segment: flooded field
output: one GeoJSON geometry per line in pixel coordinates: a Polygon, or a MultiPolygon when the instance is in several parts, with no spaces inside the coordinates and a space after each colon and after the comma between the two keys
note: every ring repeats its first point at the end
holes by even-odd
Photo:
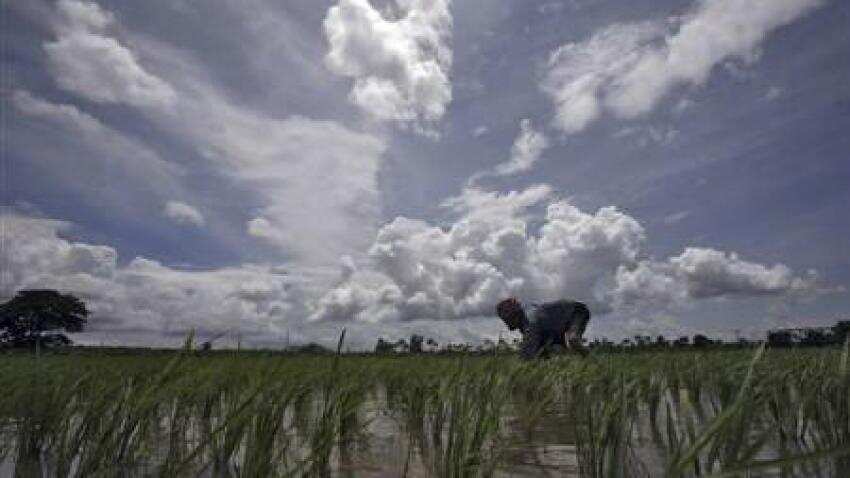
{"type": "Polygon", "coordinates": [[[189,353],[104,353],[82,352],[36,357],[26,354],[0,355],[0,476],[336,476],[341,477],[508,476],[850,476],[850,377],[846,350],[835,349],[678,351],[596,354],[584,358],[565,356],[538,363],[524,363],[511,356],[317,356],[223,352],[200,355],[189,353]]]}

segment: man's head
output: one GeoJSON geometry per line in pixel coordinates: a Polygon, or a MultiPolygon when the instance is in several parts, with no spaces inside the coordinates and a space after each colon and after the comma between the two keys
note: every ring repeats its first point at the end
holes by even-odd
{"type": "Polygon", "coordinates": [[[522,329],[526,319],[525,313],[519,301],[515,298],[509,298],[498,302],[496,309],[497,315],[500,317],[510,330],[522,329]]]}

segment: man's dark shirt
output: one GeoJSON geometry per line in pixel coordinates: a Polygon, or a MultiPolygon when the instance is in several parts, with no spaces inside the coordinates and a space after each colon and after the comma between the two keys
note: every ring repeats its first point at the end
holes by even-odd
{"type": "Polygon", "coordinates": [[[526,320],[522,327],[523,339],[520,351],[522,357],[528,359],[537,357],[548,347],[552,345],[568,346],[565,342],[565,335],[568,331],[579,340],[591,316],[585,304],[576,301],[566,300],[561,300],[542,304],[536,307],[532,314],[531,320],[526,320]]]}

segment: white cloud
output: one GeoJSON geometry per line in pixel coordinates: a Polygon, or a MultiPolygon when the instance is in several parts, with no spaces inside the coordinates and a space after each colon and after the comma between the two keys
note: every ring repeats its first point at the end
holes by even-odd
{"type": "Polygon", "coordinates": [[[812,273],[805,277],[797,277],[785,264],[776,264],[770,267],[740,259],[737,254],[718,251],[713,249],[689,247],[681,255],[670,258],[668,262],[673,266],[676,274],[685,278],[689,294],[696,298],[716,297],[726,295],[779,295],[791,292],[803,292],[811,290],[816,276],[812,273]]]}
{"type": "Polygon", "coordinates": [[[513,144],[511,150],[511,156],[508,162],[498,165],[495,169],[496,174],[502,176],[527,171],[532,168],[539,159],[544,149],[548,147],[548,140],[545,135],[541,132],[534,130],[529,119],[523,119],[520,123],[520,132],[513,144]]]}
{"type": "MultiPolygon", "coordinates": [[[[163,160],[156,152],[141,142],[104,124],[98,119],[70,104],[56,104],[34,96],[25,90],[13,90],[9,96],[9,102],[22,119],[16,123],[16,127],[27,128],[26,122],[49,125],[52,134],[45,138],[40,137],[26,147],[27,155],[32,158],[34,166],[41,168],[44,179],[76,192],[79,197],[92,204],[108,204],[111,210],[123,216],[147,213],[146,203],[161,198],[172,197],[182,190],[178,180],[185,172],[181,167],[163,160]],[[73,170],[73,177],[67,175],[73,170]]],[[[10,141],[15,147],[24,140],[20,134],[15,134],[10,141]]]]}
{"type": "MultiPolygon", "coordinates": [[[[75,294],[84,300],[92,313],[86,331],[73,337],[82,343],[100,343],[128,345],[179,345],[190,330],[195,330],[199,341],[222,337],[214,346],[234,346],[238,338],[247,346],[284,347],[290,339],[292,346],[316,341],[327,346],[335,344],[340,332],[338,324],[306,323],[305,301],[310,300],[301,278],[281,268],[262,264],[250,264],[206,270],[179,270],[146,258],[137,257],[125,265],[119,265],[117,251],[112,247],[71,241],[61,236],[72,227],[68,222],[11,214],[0,215],[0,224],[4,231],[5,247],[0,250],[0,259],[4,265],[0,278],[0,298],[10,298],[16,291],[28,288],[52,288],[75,294]]],[[[453,323],[383,324],[347,324],[346,346],[356,350],[372,347],[378,337],[399,338],[423,332],[443,343],[450,341],[474,341],[483,337],[496,338],[502,327],[496,320],[472,320],[453,323]]],[[[350,260],[344,260],[344,268],[351,272],[354,267],[350,260]]]]}
{"type": "Polygon", "coordinates": [[[382,141],[370,135],[355,132],[332,122],[315,121],[298,117],[278,120],[233,107],[227,103],[214,101],[201,106],[210,114],[200,116],[183,130],[199,147],[205,149],[210,159],[228,176],[250,188],[262,205],[256,218],[249,222],[248,232],[279,248],[294,260],[311,266],[336,264],[340,257],[367,248],[377,226],[378,204],[377,174],[385,146],[382,141]]]}
{"type": "Polygon", "coordinates": [[[615,79],[624,75],[652,48],[651,41],[663,34],[663,29],[657,24],[645,22],[634,24],[615,24],[595,33],[589,40],[578,43],[568,43],[555,50],[550,56],[546,74],[541,85],[545,92],[549,94],[555,104],[556,112],[553,124],[566,133],[578,133],[602,115],[604,109],[605,93],[615,79]]]}
{"type": "Polygon", "coordinates": [[[8,297],[18,290],[28,288],[53,288],[78,294],[86,301],[93,313],[90,330],[104,330],[128,340],[144,337],[157,343],[173,333],[177,341],[192,328],[196,328],[203,334],[233,330],[258,339],[268,336],[279,336],[281,327],[296,304],[293,298],[292,281],[284,274],[264,265],[251,265],[203,271],[184,271],[171,268],[149,259],[135,258],[126,265],[118,265],[118,253],[111,247],[70,241],[60,236],[69,226],[66,222],[5,214],[2,218],[6,244],[2,252],[4,267],[2,278],[2,295],[8,297]]]}
{"type": "Polygon", "coordinates": [[[668,225],[676,224],[686,219],[691,216],[692,212],[690,211],[680,211],[678,212],[672,213],[668,215],[663,218],[663,222],[668,225]]]}
{"type": "Polygon", "coordinates": [[[192,225],[198,227],[205,225],[205,218],[198,209],[188,204],[177,201],[167,201],[163,210],[163,215],[179,224],[192,225]]]}
{"type": "Polygon", "coordinates": [[[76,0],[61,0],[56,4],[61,17],[56,27],[56,40],[43,44],[48,63],[59,86],[96,102],[125,103],[137,106],[153,105],[164,106],[171,104],[175,98],[175,92],[172,87],[161,79],[145,70],[139,63],[135,54],[107,33],[107,29],[113,22],[112,16],[97,5],[76,0]]]}
{"type": "Polygon", "coordinates": [[[680,99],[672,108],[673,113],[680,115],[691,109],[695,107],[696,103],[695,101],[689,98],[685,97],[680,99]]]}
{"type": "Polygon", "coordinates": [[[671,33],[660,23],[615,24],[596,33],[584,42],[564,44],[551,55],[542,87],[553,99],[556,109],[554,124],[566,133],[578,133],[606,112],[620,118],[633,118],[648,113],[673,89],[680,86],[699,86],[705,83],[714,67],[733,58],[750,63],[756,61],[759,46],[771,32],[798,19],[820,4],[820,0],[707,0],[699,3],[692,13],[677,19],[671,33]]]}
{"type": "Polygon", "coordinates": [[[650,125],[646,126],[629,126],[622,128],[615,132],[612,136],[618,139],[631,139],[638,147],[645,148],[651,145],[667,146],[673,143],[679,135],[679,131],[671,126],[661,126],[650,125]]]}
{"type": "Polygon", "coordinates": [[[487,176],[507,176],[530,170],[540,158],[543,151],[549,146],[549,142],[546,136],[541,132],[534,129],[529,119],[522,119],[520,122],[520,131],[512,146],[510,158],[506,161],[495,166],[492,170],[484,171],[474,174],[469,180],[468,184],[473,184],[478,180],[487,176]]]}
{"type": "Polygon", "coordinates": [[[697,299],[736,296],[780,296],[818,291],[813,276],[797,277],[784,265],[769,267],[742,260],[735,255],[709,249],[687,248],[681,255],[661,261],[646,258],[644,229],[634,218],[610,206],[591,213],[583,212],[565,200],[555,199],[547,186],[537,186],[521,192],[499,194],[471,188],[444,204],[459,217],[446,230],[423,221],[400,217],[381,228],[371,248],[369,267],[347,272],[343,281],[320,300],[311,316],[315,320],[352,320],[371,322],[423,319],[459,319],[475,316],[492,316],[495,302],[512,294],[530,303],[568,296],[588,303],[596,314],[642,306],[671,307],[697,299]],[[533,210],[545,206],[542,216],[533,210]],[[535,231],[530,224],[543,223],[535,231]]]}
{"type": "Polygon", "coordinates": [[[420,132],[433,133],[435,125],[443,116],[452,96],[449,76],[452,62],[452,52],[449,46],[452,20],[448,0],[403,0],[398,2],[399,11],[394,19],[372,7],[368,0],[341,0],[328,10],[324,23],[324,30],[330,47],[326,59],[327,67],[337,74],[354,79],[349,98],[354,104],[373,117],[382,121],[394,121],[403,126],[411,126],[420,132]]]}
{"type": "MultiPolygon", "coordinates": [[[[281,117],[276,114],[254,110],[237,104],[221,91],[203,69],[195,67],[196,61],[184,52],[160,43],[142,43],[135,45],[155,64],[172,66],[160,69],[168,79],[168,89],[174,93],[169,107],[158,101],[126,101],[135,106],[162,130],[171,132],[209,161],[209,166],[237,187],[252,194],[257,207],[253,214],[263,218],[262,234],[257,234],[257,223],[246,232],[270,243],[295,264],[308,269],[335,267],[341,255],[354,253],[367,247],[375,231],[378,208],[377,174],[385,146],[384,141],[372,135],[354,131],[332,121],[318,121],[298,116],[281,117]]],[[[81,9],[102,20],[79,20],[80,14],[64,13],[67,23],[87,34],[120,46],[117,41],[97,25],[117,23],[108,14],[95,5],[81,9]]],[[[86,67],[87,85],[114,84],[111,70],[93,63],[86,67]]],[[[73,0],[66,0],[59,9],[81,5],[73,0]]],[[[414,9],[419,16],[438,12],[414,9]]],[[[61,84],[65,80],[54,70],[55,80],[61,84]]],[[[82,63],[95,61],[87,55],[79,59],[82,63]]],[[[243,218],[238,223],[240,233],[245,234],[243,218]]],[[[84,89],[76,89],[83,96],[94,94],[84,89]]],[[[56,32],[60,39],[66,32],[61,26],[56,32]]]]}
{"type": "Polygon", "coordinates": [[[821,290],[816,273],[810,271],[804,276],[797,276],[784,264],[768,266],[740,259],[737,254],[724,252],[709,248],[687,247],[683,253],[661,262],[645,260],[632,267],[621,267],[617,272],[617,286],[613,295],[621,306],[656,303],[667,304],[693,299],[729,297],[785,296],[811,294],[821,290]]]}
{"type": "Polygon", "coordinates": [[[763,97],[767,101],[772,101],[778,98],[784,94],[784,88],[777,86],[772,86],[768,88],[763,97]]]}
{"type": "MultiPolygon", "coordinates": [[[[379,336],[397,337],[428,329],[442,341],[493,338],[501,326],[492,317],[494,304],[509,294],[532,303],[565,296],[587,301],[596,315],[617,310],[625,321],[624,311],[644,310],[657,315],[693,300],[729,297],[785,297],[818,293],[816,274],[796,275],[785,264],[767,266],[741,259],[735,254],[704,248],[688,248],[681,254],[658,262],[644,256],[645,233],[639,222],[610,206],[589,214],[553,196],[550,188],[542,185],[504,195],[470,188],[444,205],[458,217],[447,230],[401,216],[380,229],[371,248],[369,262],[359,268],[350,257],[344,257],[338,283],[315,302],[298,277],[268,265],[250,264],[211,270],[178,270],[141,257],[121,266],[113,247],[69,241],[60,235],[70,226],[66,222],[13,215],[1,217],[7,246],[3,250],[2,295],[7,297],[20,289],[49,287],[78,294],[90,305],[93,315],[86,341],[96,341],[104,332],[126,343],[176,343],[192,328],[205,338],[225,332],[245,338],[245,343],[283,345],[284,336],[294,331],[295,344],[318,340],[327,343],[338,333],[335,322],[353,320],[351,345],[364,348],[379,336]]],[[[602,327],[610,329],[640,327],[640,323],[618,323],[602,327]]]]}
{"type": "Polygon", "coordinates": [[[46,119],[54,122],[68,129],[73,129],[82,134],[95,135],[102,135],[110,129],[94,117],[79,110],[76,106],[67,104],[55,104],[34,96],[26,90],[14,90],[10,97],[13,105],[22,113],[27,116],[46,119]]]}

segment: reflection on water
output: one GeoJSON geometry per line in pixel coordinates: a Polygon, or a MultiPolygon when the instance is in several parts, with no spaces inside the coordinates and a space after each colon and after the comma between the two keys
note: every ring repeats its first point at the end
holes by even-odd
{"type": "MultiPolygon", "coordinates": [[[[451,451],[444,448],[452,445],[449,430],[435,430],[411,429],[410,417],[386,404],[386,391],[381,390],[358,408],[359,428],[351,439],[344,441],[337,439],[330,452],[328,469],[316,474],[335,477],[415,477],[446,476],[450,466],[440,461],[451,451]]],[[[502,418],[499,433],[489,438],[487,447],[497,451],[490,474],[497,477],[550,476],[579,476],[574,431],[568,416],[562,413],[542,415],[532,423],[510,416],[502,418]]],[[[59,476],[56,457],[44,452],[35,460],[22,460],[9,453],[0,463],[0,477],[23,476],[59,476]]],[[[159,447],[149,450],[146,457],[134,465],[127,464],[114,468],[109,472],[122,476],[155,476],[169,456],[169,445],[162,441],[159,447]]],[[[196,469],[195,475],[202,477],[240,476],[244,474],[243,456],[251,450],[245,449],[228,463],[216,465],[209,463],[196,469]]],[[[291,430],[285,446],[293,447],[288,452],[294,457],[308,458],[311,439],[308,433],[299,433],[294,417],[285,417],[283,427],[291,430]]],[[[14,424],[7,424],[5,450],[16,450],[14,424]]],[[[201,419],[194,416],[195,424],[184,424],[188,437],[200,437],[201,419]]],[[[160,424],[163,440],[174,426],[166,416],[160,424]]],[[[68,476],[77,476],[79,463],[75,462],[67,471],[68,476]]],[[[323,407],[319,401],[312,401],[312,413],[323,407]]],[[[186,443],[187,450],[202,444],[200,440],[186,443]]],[[[419,423],[428,428],[429,418],[425,416],[419,423]]]]}

